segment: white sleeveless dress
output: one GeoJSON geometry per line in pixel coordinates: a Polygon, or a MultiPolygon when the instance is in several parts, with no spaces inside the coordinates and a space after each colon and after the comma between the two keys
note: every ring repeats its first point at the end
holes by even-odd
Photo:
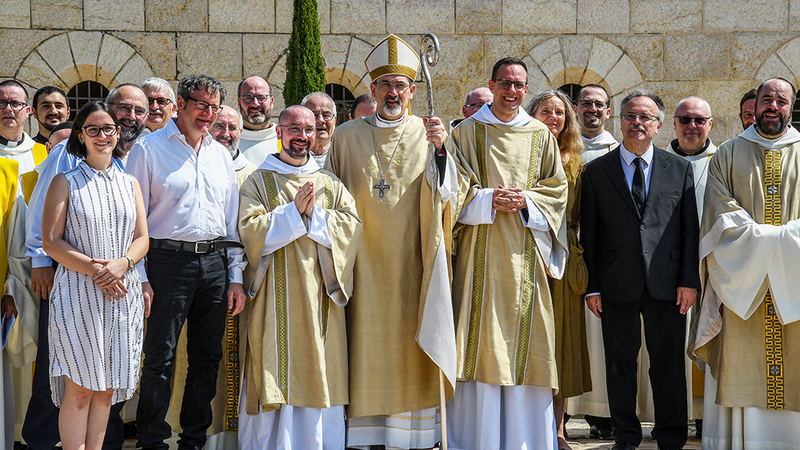
{"type": "MultiPolygon", "coordinates": [[[[59,407],[64,394],[64,375],[82,387],[95,391],[114,390],[111,404],[130,399],[138,383],[142,344],[144,308],[140,277],[136,269],[127,271],[124,276],[124,283],[129,292],[123,299],[111,301],[105,299],[103,293],[90,276],[59,266],[56,271],[50,299],[49,333],[50,369],[50,385],[54,404],[59,407]]],[[[104,259],[120,258],[127,252],[133,240],[136,218],[135,193],[133,179],[113,166],[103,171],[97,171],[83,161],[77,167],[65,173],[69,186],[69,194],[64,239],[82,253],[93,258],[104,259]]]]}

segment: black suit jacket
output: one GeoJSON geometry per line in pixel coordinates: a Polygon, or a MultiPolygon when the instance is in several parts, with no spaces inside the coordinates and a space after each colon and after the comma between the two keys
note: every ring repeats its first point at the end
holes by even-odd
{"type": "Polygon", "coordinates": [[[640,218],[625,178],[619,147],[586,165],[582,178],[581,217],[581,240],[589,279],[587,293],[600,292],[603,303],[633,301],[641,298],[646,286],[652,296],[659,299],[677,301],[677,287],[700,288],[698,246],[699,230],[692,167],[688,161],[654,147],[649,188],[643,213],[640,218]]]}

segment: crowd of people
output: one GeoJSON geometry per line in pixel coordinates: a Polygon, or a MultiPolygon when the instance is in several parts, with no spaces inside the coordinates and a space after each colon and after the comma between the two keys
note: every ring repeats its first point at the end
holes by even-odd
{"type": "Polygon", "coordinates": [[[348,121],[337,125],[337,106],[329,95],[315,91],[274,119],[272,85],[260,76],[248,76],[238,85],[235,108],[223,104],[228,94],[219,80],[188,74],[176,87],[160,77],[114,87],[105,100],[86,103],[71,122],[66,94],[54,85],[39,88],[29,104],[26,88],[15,80],[0,81],[0,205],[3,337],[2,446],[13,447],[14,416],[9,367],[36,362],[22,433],[25,444],[33,450],[122,448],[126,434],[121,410],[136,395],[137,448],[166,450],[176,429],[178,449],[342,449],[349,448],[570,449],[564,422],[582,414],[593,436],[614,441],[613,450],[635,449],[642,443],[642,418],[655,422],[651,434],[660,449],[681,449],[687,442],[689,420],[695,420],[705,448],[800,448],[800,389],[794,376],[800,335],[795,265],[800,263],[800,202],[793,196],[800,166],[800,133],[790,124],[796,89],[789,81],[774,77],[744,95],[739,106],[743,132],[717,147],[708,138],[714,121],[709,103],[696,95],[679,101],[672,116],[676,137],[665,150],[651,143],[667,118],[663,101],[653,90],[633,89],[620,101],[620,143],[604,128],[611,115],[610,95],[601,84],[584,85],[574,100],[558,89],[539,92],[523,107],[528,91],[526,63],[510,56],[495,62],[487,85],[467,94],[462,117],[447,124],[437,117],[419,117],[410,112],[420,61],[415,49],[390,34],[367,55],[371,92],[355,99],[348,121]],[[31,112],[40,131],[33,139],[23,131],[31,112]]]}

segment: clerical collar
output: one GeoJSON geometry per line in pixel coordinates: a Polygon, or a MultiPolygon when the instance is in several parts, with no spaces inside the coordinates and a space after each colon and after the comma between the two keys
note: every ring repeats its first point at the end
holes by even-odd
{"type": "Polygon", "coordinates": [[[491,109],[492,102],[484,104],[471,118],[479,122],[490,124],[497,124],[509,126],[526,126],[533,118],[522,108],[518,108],[518,112],[515,118],[507,122],[502,121],[495,116],[491,109]]]}
{"type": "Polygon", "coordinates": [[[35,142],[43,145],[47,143],[48,142],[48,138],[44,137],[40,132],[33,138],[35,142]]]}
{"type": "Polygon", "coordinates": [[[2,145],[8,147],[16,147],[20,145],[25,139],[25,135],[23,133],[23,139],[19,141],[12,141],[7,139],[2,136],[0,136],[0,145],[2,145]]]}
{"type": "Polygon", "coordinates": [[[376,120],[374,121],[375,125],[379,128],[391,128],[396,127],[403,123],[406,115],[404,113],[398,120],[388,120],[384,119],[376,112],[374,116],[376,120]]]}
{"type": "Polygon", "coordinates": [[[312,174],[320,170],[320,166],[313,157],[308,157],[306,163],[301,166],[293,166],[282,161],[277,154],[270,154],[259,167],[259,171],[261,169],[269,170],[283,174],[312,174]]]}
{"type": "Polygon", "coordinates": [[[781,149],[800,141],[800,132],[795,128],[790,125],[787,126],[787,132],[781,137],[773,139],[769,139],[762,136],[757,132],[757,125],[753,124],[738,136],[742,138],[757,144],[761,147],[771,150],[781,149]]]}
{"type": "Polygon", "coordinates": [[[674,139],[671,143],[672,148],[676,154],[682,157],[695,156],[703,155],[702,154],[707,151],[711,143],[710,139],[707,139],[704,145],[698,152],[691,154],[687,153],[681,149],[679,143],[678,139],[674,139]]]}

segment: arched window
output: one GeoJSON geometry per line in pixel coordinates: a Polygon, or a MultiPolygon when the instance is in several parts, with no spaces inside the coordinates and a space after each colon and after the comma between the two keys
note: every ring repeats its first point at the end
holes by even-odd
{"type": "Polygon", "coordinates": [[[567,94],[574,105],[583,86],[576,84],[566,84],[558,88],[558,89],[567,94]]]}
{"type": "Polygon", "coordinates": [[[344,86],[334,83],[326,84],[325,92],[332,97],[337,109],[337,124],[345,123],[348,119],[350,110],[355,99],[355,98],[351,91],[344,86]]]}
{"type": "Polygon", "coordinates": [[[93,81],[85,81],[76,85],[70,89],[67,95],[67,100],[70,106],[71,112],[69,120],[73,120],[78,111],[87,103],[91,101],[105,101],[109,91],[105,86],[100,83],[93,81]]]}

